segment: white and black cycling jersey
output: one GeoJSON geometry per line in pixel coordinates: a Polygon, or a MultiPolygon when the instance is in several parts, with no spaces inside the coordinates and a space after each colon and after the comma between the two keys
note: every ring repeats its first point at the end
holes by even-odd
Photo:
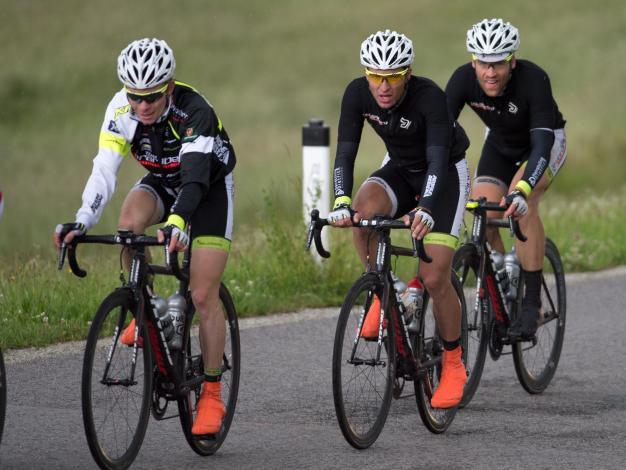
{"type": "MultiPolygon", "coordinates": [[[[105,206],[111,199],[116,185],[118,170],[125,157],[130,154],[166,187],[180,190],[183,186],[197,184],[203,189],[197,193],[205,192],[212,183],[223,178],[234,169],[236,158],[228,135],[212,106],[193,87],[177,81],[163,114],[154,124],[144,125],[134,115],[124,89],[118,91],[108,105],[100,133],[98,152],[93,161],[93,169],[85,187],[82,198],[83,202],[75,219],[89,228],[98,222],[105,206]]],[[[175,213],[188,220],[199,202],[195,196],[193,200],[177,201],[175,213]]],[[[181,191],[179,197],[184,197],[185,192],[181,191]]]]}

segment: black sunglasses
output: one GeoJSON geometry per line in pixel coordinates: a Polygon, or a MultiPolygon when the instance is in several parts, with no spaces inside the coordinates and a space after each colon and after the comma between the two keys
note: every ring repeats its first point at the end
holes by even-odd
{"type": "Polygon", "coordinates": [[[152,93],[146,94],[140,94],[128,92],[128,90],[126,94],[128,99],[138,104],[145,101],[146,103],[151,104],[155,102],[165,95],[167,89],[168,83],[160,89],[152,93]]]}

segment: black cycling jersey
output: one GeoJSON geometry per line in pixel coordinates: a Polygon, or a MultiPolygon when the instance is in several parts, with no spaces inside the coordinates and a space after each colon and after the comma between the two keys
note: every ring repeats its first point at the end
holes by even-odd
{"type": "Polygon", "coordinates": [[[531,143],[530,129],[559,129],[564,127],[565,122],[553,97],[549,78],[545,71],[530,61],[518,59],[509,81],[502,95],[497,97],[490,97],[485,94],[478,83],[475,71],[470,62],[458,68],[453,74],[446,87],[449,108],[453,118],[457,119],[464,105],[468,103],[489,129],[488,140],[505,157],[516,161],[529,152],[531,143]]]}
{"type": "Polygon", "coordinates": [[[427,172],[421,196],[420,205],[431,209],[441,183],[445,178],[448,167],[463,159],[469,143],[464,131],[452,118],[447,110],[445,94],[434,82],[426,78],[411,76],[405,94],[398,104],[388,110],[379,107],[369,89],[366,77],[355,78],[348,86],[343,96],[338,132],[338,143],[334,169],[334,185],[335,197],[350,196],[353,188],[353,170],[364,121],[367,120],[377,134],[383,139],[390,159],[398,166],[408,171],[427,172]]]}

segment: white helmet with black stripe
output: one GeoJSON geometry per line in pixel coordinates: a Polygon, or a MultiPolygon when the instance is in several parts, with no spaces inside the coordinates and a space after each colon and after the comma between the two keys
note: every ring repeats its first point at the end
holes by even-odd
{"type": "Polygon", "coordinates": [[[467,37],[466,44],[468,52],[472,53],[476,59],[487,62],[497,62],[505,59],[519,49],[520,42],[518,29],[508,22],[505,22],[501,19],[483,19],[482,21],[474,25],[467,32],[467,37]]]}
{"type": "Polygon", "coordinates": [[[382,70],[393,69],[410,66],[414,59],[414,54],[412,41],[402,34],[388,30],[375,32],[362,42],[360,53],[360,61],[362,65],[369,68],[382,70]]]}
{"type": "Polygon", "coordinates": [[[172,50],[164,40],[145,38],[131,42],[119,55],[117,70],[120,81],[127,87],[140,90],[147,89],[163,84],[173,78],[175,70],[176,64],[172,50]]]}

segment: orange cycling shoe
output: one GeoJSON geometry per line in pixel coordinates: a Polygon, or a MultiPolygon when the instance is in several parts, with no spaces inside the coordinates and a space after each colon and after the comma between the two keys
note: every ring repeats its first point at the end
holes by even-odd
{"type": "MultiPolygon", "coordinates": [[[[135,320],[134,317],[126,328],[125,328],[120,337],[120,342],[125,345],[129,346],[133,346],[134,342],[135,326],[135,320]]],[[[143,338],[138,337],[137,346],[142,348],[143,344],[143,338]]]]}
{"type": "MultiPolygon", "coordinates": [[[[363,322],[360,337],[368,339],[378,339],[379,323],[380,313],[381,309],[380,302],[378,296],[374,295],[372,302],[363,322]]],[[[385,318],[383,321],[383,328],[386,328],[386,324],[387,320],[385,318]]]]}
{"type": "Polygon", "coordinates": [[[198,436],[198,435],[217,434],[220,430],[223,419],[226,412],[225,407],[221,399],[221,382],[207,382],[203,383],[203,388],[200,399],[198,403],[198,412],[192,428],[192,434],[198,436]]]}
{"type": "Polygon", "coordinates": [[[431,399],[431,406],[434,408],[451,408],[456,406],[460,403],[463,396],[464,386],[467,379],[467,375],[466,370],[461,358],[461,347],[459,346],[451,351],[444,350],[442,362],[443,368],[439,384],[431,399]]]}

